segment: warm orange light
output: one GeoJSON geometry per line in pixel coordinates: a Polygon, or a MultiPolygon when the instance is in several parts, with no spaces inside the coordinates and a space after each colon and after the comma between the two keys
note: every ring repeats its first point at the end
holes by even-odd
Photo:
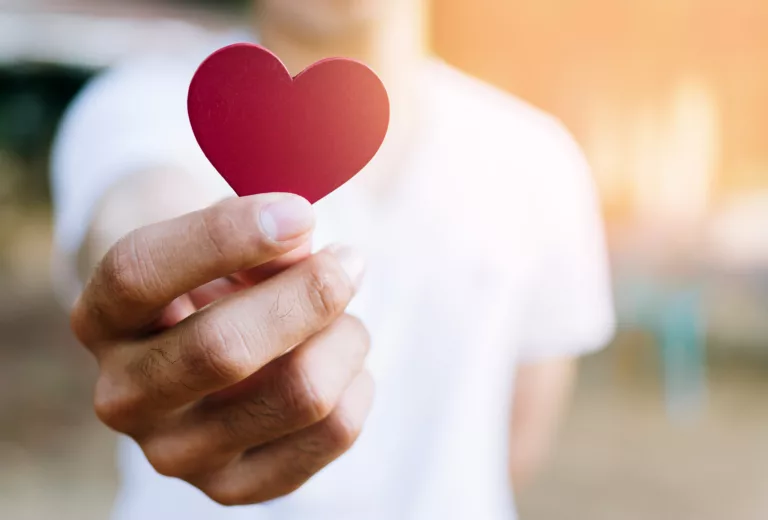
{"type": "Polygon", "coordinates": [[[458,66],[495,83],[556,114],[572,129],[590,157],[606,206],[625,216],[653,216],[684,221],[699,219],[731,193],[768,189],[768,41],[768,1],[742,0],[695,2],[680,0],[650,0],[641,2],[538,0],[443,0],[434,3],[433,39],[436,51],[458,66]]]}

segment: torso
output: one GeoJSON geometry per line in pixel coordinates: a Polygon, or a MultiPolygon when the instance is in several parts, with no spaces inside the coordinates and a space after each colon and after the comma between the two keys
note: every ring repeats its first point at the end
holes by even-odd
{"type": "Polygon", "coordinates": [[[508,423],[521,307],[529,291],[525,281],[535,259],[529,230],[527,168],[535,161],[525,141],[531,109],[517,104],[434,61],[426,72],[430,91],[426,127],[387,198],[371,203],[364,173],[318,204],[317,248],[334,241],[359,245],[370,259],[365,284],[349,311],[362,317],[374,340],[368,365],[377,380],[377,395],[373,411],[359,440],[353,449],[291,496],[265,505],[225,510],[214,505],[193,487],[155,475],[136,446],[126,440],[122,448],[123,488],[117,510],[119,520],[151,520],[163,518],[210,519],[376,519],[432,520],[469,519],[500,520],[514,517],[506,466],[508,423]],[[513,121],[518,110],[523,122],[513,121]]]}

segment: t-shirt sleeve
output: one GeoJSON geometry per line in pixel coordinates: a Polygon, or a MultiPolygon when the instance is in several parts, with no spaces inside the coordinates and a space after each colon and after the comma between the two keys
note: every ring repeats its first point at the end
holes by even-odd
{"type": "Polygon", "coordinates": [[[604,230],[596,191],[590,169],[582,152],[570,134],[557,122],[552,122],[547,140],[548,145],[543,147],[531,197],[533,217],[531,222],[536,222],[534,268],[529,294],[523,309],[523,328],[520,357],[521,362],[534,362],[553,357],[581,355],[604,347],[614,335],[615,320],[604,230]]]}
{"type": "Polygon", "coordinates": [[[226,187],[210,173],[211,167],[197,145],[188,120],[186,109],[186,95],[195,64],[158,57],[135,60],[105,72],[91,81],[77,97],[64,116],[54,143],[51,161],[51,181],[54,206],[54,242],[53,275],[59,295],[69,304],[80,290],[76,266],[76,254],[82,242],[94,210],[107,190],[126,175],[159,168],[175,168],[198,176],[205,182],[210,182],[213,189],[225,193],[226,187]]]}

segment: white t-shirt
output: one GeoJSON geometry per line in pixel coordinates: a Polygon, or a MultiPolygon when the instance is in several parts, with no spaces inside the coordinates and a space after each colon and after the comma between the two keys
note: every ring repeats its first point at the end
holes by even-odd
{"type": "MultiPolygon", "coordinates": [[[[515,365],[555,356],[578,355],[602,347],[612,335],[614,322],[601,223],[589,169],[577,145],[557,121],[516,99],[434,60],[423,70],[423,126],[386,199],[373,201],[365,189],[366,171],[318,204],[317,247],[330,242],[352,243],[363,249],[369,261],[365,284],[349,310],[364,320],[374,340],[368,365],[377,381],[377,395],[371,415],[356,446],[293,495],[259,506],[224,509],[186,483],[156,475],[132,440],[120,441],[121,490],[113,518],[120,520],[215,519],[304,520],[393,520],[510,519],[516,517],[507,472],[507,449],[515,365]]],[[[211,48],[184,57],[150,57],[112,70],[87,87],[65,118],[53,157],[53,184],[56,208],[56,240],[60,280],[75,280],[73,256],[82,239],[92,209],[106,189],[124,174],[157,166],[176,165],[210,183],[211,189],[228,196],[231,192],[198,149],[186,116],[186,92],[194,70],[211,48]]]]}

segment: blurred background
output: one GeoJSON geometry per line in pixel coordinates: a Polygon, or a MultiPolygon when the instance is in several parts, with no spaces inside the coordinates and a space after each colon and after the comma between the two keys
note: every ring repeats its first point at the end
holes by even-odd
{"type": "MultiPolygon", "coordinates": [[[[574,133],[589,156],[602,197],[611,252],[621,329],[612,348],[585,361],[584,373],[551,465],[536,485],[520,496],[522,518],[531,520],[672,519],[764,520],[768,518],[768,35],[768,3],[763,0],[646,0],[640,3],[599,0],[435,0],[431,22],[431,46],[442,58],[559,116],[574,133]]],[[[104,519],[116,489],[112,436],[96,423],[89,403],[94,365],[69,336],[66,317],[53,298],[50,271],[50,205],[47,176],[50,141],[65,106],[92,75],[125,56],[158,46],[183,46],[206,32],[227,30],[237,23],[243,1],[0,0],[0,519],[104,519]]]]}

